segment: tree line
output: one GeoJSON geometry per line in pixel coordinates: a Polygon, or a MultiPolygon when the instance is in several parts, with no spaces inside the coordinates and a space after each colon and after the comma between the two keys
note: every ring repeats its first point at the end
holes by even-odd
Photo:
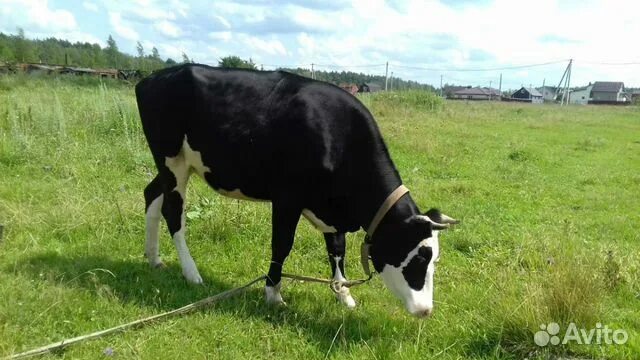
{"type": "MultiPolygon", "coordinates": [[[[0,33],[0,62],[11,63],[37,63],[94,68],[134,69],[146,71],[151,71],[177,64],[172,58],[162,59],[157,48],[146,50],[140,42],[136,43],[137,57],[120,51],[116,42],[110,34],[107,40],[107,46],[103,48],[98,44],[86,42],[73,42],[52,37],[44,39],[27,39],[23,29],[19,28],[16,34],[9,34],[0,33]]],[[[191,62],[185,53],[183,54],[183,62],[191,62]]]]}
{"type": "MultiPolygon", "coordinates": [[[[146,73],[180,63],[194,62],[186,54],[182,53],[182,58],[177,61],[171,58],[163,60],[157,48],[145,49],[141,43],[137,41],[136,56],[121,52],[114,38],[109,34],[106,47],[86,42],[73,42],[52,37],[44,39],[27,39],[23,29],[19,28],[16,34],[8,34],[0,33],[0,63],[38,63],[93,68],[109,68],[139,70],[146,73]]],[[[314,75],[316,79],[336,84],[353,84],[374,83],[384,88],[386,78],[382,75],[373,75],[348,71],[315,71],[314,75]]],[[[221,67],[234,68],[258,69],[257,65],[251,59],[245,60],[237,56],[227,56],[220,59],[217,65],[221,67]]],[[[395,89],[416,89],[435,90],[432,86],[395,77],[389,80],[389,86],[395,89]]],[[[302,68],[278,68],[281,70],[312,78],[311,70],[302,68]]]]}

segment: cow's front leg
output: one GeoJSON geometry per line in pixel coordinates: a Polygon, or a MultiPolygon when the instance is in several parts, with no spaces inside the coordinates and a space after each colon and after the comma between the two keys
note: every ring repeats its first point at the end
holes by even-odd
{"type": "MultiPolygon", "coordinates": [[[[342,282],[346,280],[345,276],[344,263],[346,252],[346,248],[345,233],[324,233],[328,256],[329,263],[331,267],[333,280],[342,282]]],[[[341,287],[339,291],[336,294],[336,299],[349,308],[354,308],[356,304],[353,298],[350,294],[349,288],[345,287],[341,287]]]]}
{"type": "Polygon", "coordinates": [[[286,305],[280,293],[281,285],[281,277],[283,264],[289,254],[293,244],[296,229],[301,213],[302,208],[274,200],[272,203],[272,241],[271,246],[272,252],[271,261],[267,277],[265,289],[266,303],[273,304],[286,305]]]}

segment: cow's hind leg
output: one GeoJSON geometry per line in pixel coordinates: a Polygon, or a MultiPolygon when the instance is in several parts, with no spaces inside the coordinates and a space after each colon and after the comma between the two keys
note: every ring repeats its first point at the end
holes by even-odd
{"type": "Polygon", "coordinates": [[[184,276],[190,283],[199,284],[203,282],[195,263],[188,249],[185,236],[186,228],[186,221],[184,212],[186,197],[186,189],[189,176],[189,168],[182,151],[175,157],[166,159],[166,166],[163,172],[163,194],[162,213],[165,218],[176,248],[184,276]]]}
{"type": "Polygon", "coordinates": [[[147,186],[144,191],[145,203],[146,236],[145,247],[145,255],[152,267],[162,267],[164,266],[159,255],[159,224],[161,216],[161,210],[163,202],[163,188],[161,178],[158,174],[147,186]]]}
{"type": "Polygon", "coordinates": [[[272,253],[271,261],[267,277],[265,290],[266,300],[267,303],[284,305],[285,304],[280,293],[282,269],[285,259],[289,254],[294,241],[296,227],[302,211],[302,208],[276,200],[272,200],[272,244],[271,242],[272,253]]]}
{"type": "MultiPolygon", "coordinates": [[[[346,242],[344,233],[324,233],[328,256],[329,263],[331,267],[333,280],[336,281],[346,281],[345,275],[344,264],[346,252],[346,242]]],[[[355,301],[351,295],[348,287],[341,287],[339,292],[336,293],[336,299],[349,308],[354,308],[356,305],[355,301]]]]}

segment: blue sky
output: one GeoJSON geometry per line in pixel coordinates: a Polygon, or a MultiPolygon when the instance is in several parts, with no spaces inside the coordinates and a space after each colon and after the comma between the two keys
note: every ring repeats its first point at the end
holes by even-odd
{"type": "Polygon", "coordinates": [[[632,1],[547,1],[523,2],[508,0],[485,1],[371,0],[296,0],[286,1],[252,0],[218,1],[156,0],[0,0],[0,32],[15,33],[17,27],[24,28],[28,37],[37,38],[52,36],[77,41],[95,42],[104,45],[108,36],[113,35],[122,51],[134,53],[137,40],[149,51],[156,46],[163,58],[170,57],[179,60],[183,51],[197,62],[215,64],[220,57],[234,55],[252,59],[267,70],[277,66],[309,66],[312,62],[321,70],[350,70],[384,75],[384,62],[389,62],[390,72],[403,78],[439,85],[441,74],[445,82],[489,86],[497,86],[499,75],[503,73],[503,88],[558,83],[567,62],[531,68],[476,72],[451,70],[485,69],[575,59],[571,84],[580,85],[599,80],[623,81],[629,86],[640,86],[640,65],[609,65],[597,63],[640,62],[640,47],[633,45],[640,33],[640,5],[632,1]]]}

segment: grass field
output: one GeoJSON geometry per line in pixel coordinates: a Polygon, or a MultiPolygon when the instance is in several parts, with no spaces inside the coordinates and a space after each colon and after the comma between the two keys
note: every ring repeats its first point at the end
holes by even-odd
{"type": "MultiPolygon", "coordinates": [[[[106,358],[106,348],[117,358],[170,359],[212,358],[387,359],[463,358],[508,359],[557,357],[631,359],[640,356],[640,111],[633,107],[566,107],[517,104],[447,102],[438,106],[425,105],[418,94],[382,94],[362,99],[376,118],[404,181],[423,210],[434,205],[463,223],[440,237],[442,254],[436,274],[436,310],[431,320],[413,319],[377,278],[352,292],[359,306],[352,312],[338,305],[327,287],[286,281],[283,287],[287,308],[270,308],[263,303],[263,286],[191,315],[75,346],[50,358],[106,358]],[[624,345],[535,345],[533,335],[549,322],[558,322],[563,331],[573,322],[578,328],[595,329],[597,324],[627,331],[628,339],[624,345]]],[[[98,83],[90,80],[0,77],[0,223],[5,225],[0,247],[0,356],[10,354],[172,309],[247,282],[267,270],[270,251],[270,204],[234,201],[218,196],[194,176],[188,192],[188,243],[206,284],[192,287],[183,280],[172,242],[163,225],[161,253],[168,268],[151,270],[143,256],[144,224],[142,191],[155,171],[141,131],[132,86],[112,82],[98,83]]],[[[328,277],[329,272],[322,236],[301,220],[292,254],[284,267],[287,272],[328,277]]],[[[363,233],[349,235],[347,273],[354,278],[362,275],[357,256],[363,233]]]]}

